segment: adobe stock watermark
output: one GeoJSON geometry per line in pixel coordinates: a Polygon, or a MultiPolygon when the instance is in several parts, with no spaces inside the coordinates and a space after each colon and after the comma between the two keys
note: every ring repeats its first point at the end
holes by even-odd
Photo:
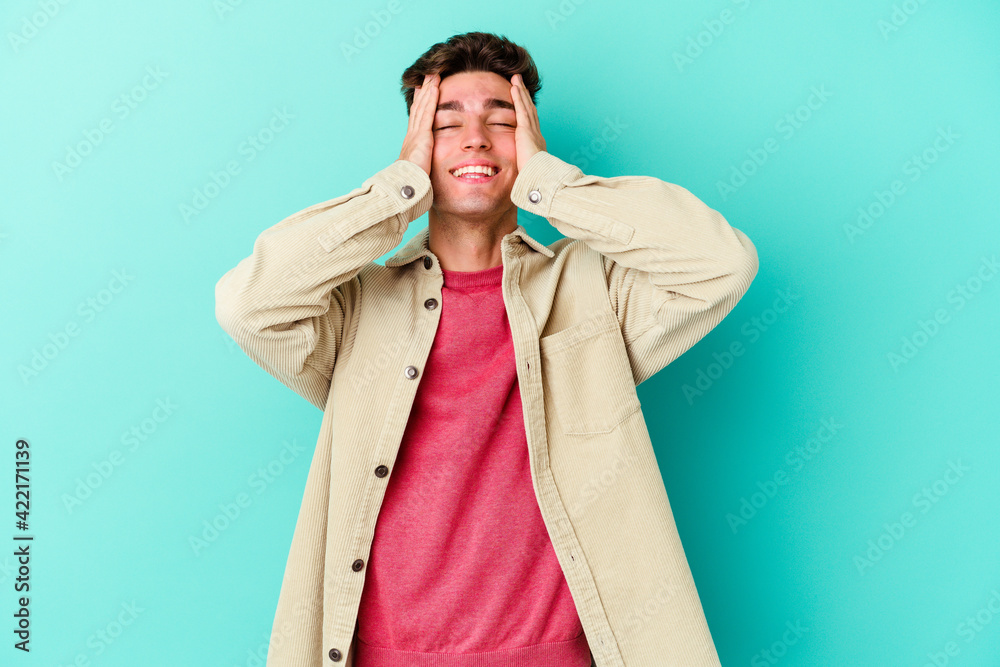
{"type": "MultiPolygon", "coordinates": [[[[854,222],[845,223],[843,229],[848,241],[853,245],[856,238],[868,231],[907,191],[907,185],[902,179],[898,178],[892,181],[887,190],[875,190],[869,203],[857,209],[854,222]]],[[[941,155],[949,150],[961,136],[954,133],[949,125],[947,129],[937,127],[937,137],[920,154],[914,153],[902,166],[902,175],[908,177],[911,183],[915,183],[937,162],[941,155]]]]}
{"type": "Polygon", "coordinates": [[[639,608],[630,612],[626,620],[627,633],[635,634],[664,610],[672,599],[676,596],[678,589],[676,584],[667,580],[661,575],[654,583],[658,586],[643,602],[639,608]]]}
{"type": "Polygon", "coordinates": [[[18,372],[24,386],[28,385],[29,381],[39,376],[69,345],[71,340],[81,334],[81,324],[91,323],[98,315],[106,310],[117,297],[135,278],[125,269],[112,271],[112,277],[106,288],[100,290],[94,295],[80,302],[76,310],[81,320],[70,319],[58,331],[48,333],[48,342],[43,343],[40,348],[36,347],[31,350],[31,358],[27,365],[19,363],[18,372]]]}
{"type": "MultiPolygon", "coordinates": [[[[316,626],[321,625],[325,592],[326,587],[333,585],[332,577],[328,573],[324,578],[322,585],[310,587],[311,597],[298,599],[295,606],[293,616],[295,621],[294,625],[287,620],[283,621],[280,628],[273,624],[267,645],[263,647],[266,653],[263,659],[259,656],[262,647],[258,647],[256,652],[248,648],[245,667],[263,667],[265,660],[277,659],[286,647],[293,649],[297,647],[286,643],[296,629],[301,632],[302,627],[316,626]]],[[[286,571],[285,578],[290,575],[286,571]]]]}
{"type": "Polygon", "coordinates": [[[18,573],[18,564],[11,559],[10,556],[5,556],[1,562],[0,560],[0,585],[4,584],[14,575],[18,573]]]}
{"type": "Polygon", "coordinates": [[[225,330],[220,329],[218,333],[222,338],[227,347],[228,351],[232,353],[237,350],[241,349],[239,345],[232,336],[228,334],[225,330]]]}
{"type": "Polygon", "coordinates": [[[16,53],[38,35],[60,12],[63,6],[69,4],[70,0],[39,0],[38,5],[39,9],[29,15],[23,16],[18,32],[8,31],[7,37],[12,50],[16,53]]]}
{"type": "MultiPolygon", "coordinates": [[[[92,471],[84,477],[77,477],[75,486],[72,493],[62,493],[61,498],[67,514],[71,514],[93,495],[94,491],[105,484],[125,461],[125,455],[121,449],[114,449],[104,458],[91,464],[92,471]]],[[[120,443],[130,453],[134,453],[150,439],[153,434],[172,416],[179,406],[168,397],[155,399],[156,406],[148,416],[122,433],[120,437],[120,443]]]]}
{"type": "Polygon", "coordinates": [[[782,634],[781,639],[774,641],[771,645],[752,656],[750,660],[751,667],[765,667],[776,664],[788,654],[789,648],[797,644],[800,638],[811,629],[802,626],[801,620],[796,620],[794,624],[790,621],[786,621],[785,625],[786,629],[782,634]]]}
{"type": "Polygon", "coordinates": [[[567,511],[572,521],[582,517],[585,509],[595,501],[608,489],[618,483],[623,482],[627,483],[631,478],[630,471],[635,469],[638,459],[634,454],[623,455],[622,450],[617,450],[611,465],[603,470],[596,476],[586,481],[582,486],[579,493],[580,499],[567,511]]]}
{"type": "MultiPolygon", "coordinates": [[[[855,555],[853,561],[861,577],[892,548],[916,527],[919,517],[908,511],[904,511],[896,522],[883,524],[883,530],[877,538],[868,540],[867,549],[863,554],[855,555]]],[[[911,501],[914,508],[920,510],[920,515],[925,515],[944,498],[955,485],[972,469],[959,460],[948,460],[948,465],[941,477],[914,494],[911,501]]]]}
{"type": "Polygon", "coordinates": [[[137,619],[147,609],[139,607],[135,600],[129,602],[121,602],[120,609],[109,621],[88,636],[85,647],[90,651],[80,651],[64,666],[61,661],[56,667],[89,667],[92,659],[102,655],[124,634],[125,630],[133,625],[137,619]]]}
{"type": "MultiPolygon", "coordinates": [[[[761,147],[746,150],[748,158],[738,165],[731,165],[728,179],[715,182],[717,189],[724,201],[741,188],[769,161],[771,155],[777,153],[781,146],[777,137],[771,136],[764,141],[761,147]]],[[[810,88],[810,93],[805,102],[778,119],[774,125],[775,132],[786,142],[792,139],[813,117],[815,112],[821,109],[833,94],[827,89],[825,84],[810,88]]]]}
{"type": "Polygon", "coordinates": [[[560,23],[564,23],[586,0],[561,0],[554,10],[550,8],[545,11],[544,15],[551,29],[555,31],[560,23]]]}
{"type": "MultiPolygon", "coordinates": [[[[287,306],[289,293],[297,294],[304,290],[310,290],[317,284],[316,271],[321,268],[327,269],[331,255],[325,252],[303,253],[300,260],[284,269],[281,282],[283,286],[279,289],[273,289],[266,294],[261,294],[253,299],[253,311],[258,312],[265,312],[272,309],[287,306]]],[[[322,244],[326,243],[339,244],[339,237],[335,241],[333,232],[320,234],[316,239],[322,244]]],[[[349,279],[340,284],[345,284],[352,279],[349,279]]]]}
{"type": "Polygon", "coordinates": [[[61,183],[67,174],[70,174],[83,164],[84,160],[94,152],[116,128],[115,120],[124,121],[144,102],[148,99],[150,93],[159,88],[169,75],[158,66],[147,66],[144,74],[140,81],[114,99],[110,106],[110,115],[106,116],[96,123],[96,126],[82,130],[83,138],[73,144],[67,144],[62,162],[54,160],[52,164],[53,171],[61,183]]]}
{"type": "Polygon", "coordinates": [[[190,199],[179,204],[178,209],[183,221],[189,225],[191,219],[201,214],[232,182],[233,178],[241,173],[244,166],[252,162],[271,145],[278,135],[284,131],[295,117],[285,106],[280,109],[274,108],[268,121],[254,133],[246,136],[237,148],[238,157],[228,160],[222,169],[208,171],[208,177],[202,185],[194,188],[190,199]]]}
{"type": "Polygon", "coordinates": [[[893,4],[893,10],[888,19],[879,19],[877,26],[882,36],[884,41],[888,41],[890,34],[897,32],[907,23],[912,16],[916,14],[923,5],[926,4],[927,0],[904,0],[900,3],[893,4]]]}
{"type": "Polygon", "coordinates": [[[219,539],[221,535],[238,520],[253,503],[254,499],[264,493],[306,449],[298,445],[294,439],[290,442],[285,441],[279,454],[265,465],[260,467],[248,477],[247,483],[254,495],[241,491],[230,501],[218,504],[219,512],[210,518],[202,520],[202,527],[199,534],[188,535],[188,543],[196,557],[199,556],[219,539]]]}
{"type": "Polygon", "coordinates": [[[224,20],[237,9],[236,8],[244,4],[244,0],[213,0],[213,8],[219,20],[224,20]]]}
{"type": "MultiPolygon", "coordinates": [[[[917,320],[915,329],[911,334],[902,336],[899,348],[887,353],[887,361],[894,372],[898,373],[901,366],[907,364],[939,334],[943,326],[951,321],[951,315],[945,307],[936,308],[931,318],[917,320]]],[[[983,255],[979,268],[963,282],[958,283],[946,296],[947,302],[953,306],[952,312],[961,311],[983,288],[998,273],[1000,266],[995,254],[988,258],[983,255]]]]}
{"type": "Polygon", "coordinates": [[[263,640],[254,647],[247,648],[246,653],[246,658],[243,664],[247,667],[263,667],[273,652],[284,644],[286,637],[290,636],[293,626],[287,621],[283,621],[281,628],[274,628],[270,631],[265,631],[262,636],[263,640]],[[273,645],[274,650],[270,649],[273,645]]]}
{"type": "MultiPolygon", "coordinates": [[[[674,63],[679,73],[683,73],[685,67],[693,65],[696,60],[720,38],[725,31],[726,27],[735,23],[739,15],[730,8],[725,8],[715,17],[702,21],[703,29],[687,38],[685,46],[682,51],[674,51],[673,56],[674,63]]],[[[732,4],[736,5],[740,11],[745,11],[751,4],[751,0],[732,0],[732,4]]]]}
{"type": "Polygon", "coordinates": [[[844,426],[833,418],[823,418],[813,435],[802,444],[788,450],[783,458],[791,471],[786,471],[783,467],[779,468],[767,479],[755,482],[758,490],[750,495],[749,499],[745,496],[741,497],[736,515],[731,512],[726,514],[725,518],[734,535],[760,512],[777,494],[781,487],[789,482],[790,474],[800,471],[806,464],[822,451],[824,445],[828,444],[844,426]]]}
{"type": "MultiPolygon", "coordinates": [[[[702,396],[735,364],[735,360],[747,352],[742,340],[734,340],[720,352],[712,352],[713,362],[696,370],[694,382],[682,384],[681,390],[689,405],[693,405],[695,398],[702,396]]],[[[759,340],[795,302],[801,297],[791,290],[775,290],[775,291],[777,296],[771,306],[744,322],[740,329],[741,334],[747,338],[747,344],[753,344],[759,340]]]]}
{"type": "Polygon", "coordinates": [[[368,357],[359,365],[355,369],[350,378],[350,384],[354,392],[360,392],[367,388],[390,364],[396,360],[401,350],[409,344],[411,339],[411,332],[407,329],[401,328],[392,341],[384,341],[379,346],[377,355],[368,357]]]}
{"type": "MultiPolygon", "coordinates": [[[[957,625],[955,632],[958,637],[964,639],[966,645],[970,643],[991,624],[1000,614],[1000,590],[993,588],[983,606],[977,610],[974,615],[969,615],[957,625]]],[[[927,653],[927,660],[922,667],[945,667],[950,664],[952,658],[959,656],[961,652],[961,647],[956,641],[952,640],[947,642],[941,650],[927,653]]]]}
{"type": "Polygon", "coordinates": [[[395,17],[403,11],[400,0],[389,0],[384,9],[372,10],[370,14],[372,18],[361,26],[355,26],[353,38],[350,43],[340,42],[340,48],[345,60],[349,63],[371,44],[372,40],[376,39],[392,22],[395,17]]]}
{"type": "MultiPolygon", "coordinates": [[[[279,290],[272,290],[255,298],[253,302],[253,312],[263,312],[286,306],[288,302],[287,293],[299,293],[303,290],[310,290],[317,282],[315,275],[317,270],[328,266],[330,254],[324,253],[303,253],[299,259],[283,271],[282,282],[289,285],[279,290]]],[[[237,337],[243,338],[247,332],[226,330],[226,324],[219,322],[224,327],[220,333],[231,353],[241,348],[237,337]]],[[[324,234],[320,236],[321,242],[337,243],[333,239],[333,234],[324,234]]],[[[397,336],[397,342],[404,344],[408,335],[401,332],[397,336]]],[[[367,376],[361,380],[362,386],[371,380],[373,376],[367,376]]],[[[359,382],[358,378],[354,377],[351,382],[359,382]]],[[[331,299],[329,307],[335,307],[331,299]]],[[[350,282],[350,278],[342,283],[350,282]]],[[[250,332],[251,336],[256,332],[250,332]]]]}
{"type": "Polygon", "coordinates": [[[586,169],[590,163],[607,150],[608,146],[620,137],[624,129],[628,129],[629,125],[623,124],[620,120],[618,115],[613,121],[607,116],[599,136],[595,136],[589,143],[578,146],[569,157],[569,162],[574,164],[582,170],[586,169]]]}

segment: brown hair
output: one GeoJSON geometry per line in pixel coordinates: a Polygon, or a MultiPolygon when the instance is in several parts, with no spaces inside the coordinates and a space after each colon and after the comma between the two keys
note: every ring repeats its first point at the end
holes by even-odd
{"type": "Polygon", "coordinates": [[[424,75],[438,73],[442,80],[449,75],[467,71],[495,72],[509,81],[514,73],[520,73],[524,84],[534,104],[541,87],[541,81],[533,60],[527,50],[502,36],[483,32],[468,32],[450,37],[447,41],[435,44],[406,69],[401,78],[401,91],[404,95],[408,116],[414,97],[414,88],[423,83],[424,75]]]}

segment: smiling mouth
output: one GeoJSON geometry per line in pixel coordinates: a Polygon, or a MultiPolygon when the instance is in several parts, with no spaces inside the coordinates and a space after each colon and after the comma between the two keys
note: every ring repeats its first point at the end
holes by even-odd
{"type": "Polygon", "coordinates": [[[450,172],[453,177],[462,182],[473,184],[482,184],[491,181],[500,173],[501,169],[497,168],[483,167],[477,167],[473,169],[463,168],[450,172]],[[493,172],[492,175],[479,170],[488,170],[493,172]],[[459,175],[455,175],[457,171],[459,175]]]}

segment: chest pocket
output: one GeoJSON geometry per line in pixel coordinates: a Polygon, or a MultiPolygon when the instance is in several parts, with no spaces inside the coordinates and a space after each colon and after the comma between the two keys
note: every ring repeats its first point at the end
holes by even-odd
{"type": "Polygon", "coordinates": [[[543,385],[547,414],[554,415],[562,432],[566,434],[597,434],[610,432],[625,419],[641,407],[636,391],[623,340],[615,316],[608,311],[539,340],[539,350],[542,362],[543,385]]]}

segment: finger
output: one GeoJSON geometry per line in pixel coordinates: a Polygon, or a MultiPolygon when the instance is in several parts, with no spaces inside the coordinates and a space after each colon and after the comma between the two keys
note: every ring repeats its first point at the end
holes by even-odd
{"type": "Polygon", "coordinates": [[[536,127],[538,118],[537,113],[537,109],[532,100],[530,94],[524,86],[522,77],[518,74],[518,90],[521,92],[522,100],[530,118],[534,118],[536,127]]]}
{"type": "Polygon", "coordinates": [[[413,97],[410,107],[408,117],[408,133],[414,128],[415,118],[420,108],[420,105],[423,98],[421,85],[414,86],[413,97]]]}
{"type": "Polygon", "coordinates": [[[533,124],[533,126],[537,131],[540,126],[537,108],[532,100],[530,95],[526,89],[524,92],[524,97],[526,106],[529,110],[529,116],[533,124]]]}
{"type": "Polygon", "coordinates": [[[521,87],[512,79],[512,83],[511,92],[512,98],[515,108],[515,113],[518,125],[526,125],[528,121],[521,91],[521,87]]]}
{"type": "Polygon", "coordinates": [[[537,126],[537,113],[527,91],[523,85],[523,78],[517,74],[517,84],[515,90],[520,102],[523,112],[526,124],[530,127],[537,126]]]}
{"type": "Polygon", "coordinates": [[[414,97],[412,105],[411,104],[412,111],[417,112],[423,107],[430,77],[430,75],[425,74],[422,83],[414,87],[414,97]]]}
{"type": "Polygon", "coordinates": [[[426,126],[426,120],[428,103],[428,99],[433,92],[430,83],[430,75],[425,75],[423,84],[416,89],[414,102],[412,108],[410,129],[421,130],[426,126]]]}
{"type": "Polygon", "coordinates": [[[425,88],[421,86],[416,86],[414,89],[414,94],[413,101],[411,105],[408,128],[409,131],[413,131],[417,125],[420,112],[423,106],[425,88]]]}
{"type": "Polygon", "coordinates": [[[436,75],[429,79],[425,90],[421,116],[419,120],[418,128],[422,131],[431,132],[436,111],[437,103],[439,96],[439,88],[437,82],[436,75]]]}

